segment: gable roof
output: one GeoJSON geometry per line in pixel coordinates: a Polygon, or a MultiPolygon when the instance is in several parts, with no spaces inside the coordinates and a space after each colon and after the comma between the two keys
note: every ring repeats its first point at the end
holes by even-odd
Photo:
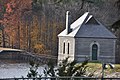
{"type": "Polygon", "coordinates": [[[68,34],[66,34],[66,29],[61,32],[58,36],[58,37],[62,36],[75,37],[84,38],[82,37],[87,38],[112,38],[113,39],[117,37],[104,26],[91,15],[90,16],[89,12],[87,12],[83,14],[83,15],[70,25],[70,28],[73,30],[68,34]]]}

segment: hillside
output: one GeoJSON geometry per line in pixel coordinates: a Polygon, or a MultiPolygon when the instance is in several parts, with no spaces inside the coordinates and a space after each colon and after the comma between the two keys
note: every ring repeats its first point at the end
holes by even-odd
{"type": "Polygon", "coordinates": [[[45,0],[2,0],[0,1],[1,5],[7,10],[0,12],[3,14],[1,20],[0,19],[1,24],[5,26],[5,34],[7,34],[8,35],[10,40],[8,43],[11,44],[7,47],[10,47],[24,49],[30,51],[32,51],[38,53],[46,53],[54,55],[57,55],[58,47],[58,40],[57,36],[65,27],[65,14],[68,9],[71,13],[71,23],[77,19],[79,17],[85,12],[88,11],[96,17],[101,23],[105,25],[109,28],[113,23],[120,19],[119,13],[117,7],[115,6],[115,2],[118,0],[91,0],[88,2],[84,2],[84,4],[81,2],[84,0],[71,0],[69,3],[69,0],[60,0],[60,2],[54,2],[54,0],[49,1],[45,0]]]}

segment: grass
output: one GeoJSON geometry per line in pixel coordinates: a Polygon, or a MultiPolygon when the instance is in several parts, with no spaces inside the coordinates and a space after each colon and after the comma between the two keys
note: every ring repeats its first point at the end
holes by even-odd
{"type": "Polygon", "coordinates": [[[93,71],[102,69],[102,64],[98,63],[89,63],[87,64],[91,71],[92,70],[93,71]]]}
{"type": "MultiPolygon", "coordinates": [[[[88,67],[92,69],[93,70],[102,70],[102,64],[100,63],[88,63],[88,67]]],[[[117,72],[120,72],[120,64],[114,64],[115,66],[113,70],[117,72]]],[[[107,70],[106,68],[107,71],[111,71],[110,67],[109,66],[107,70]]]]}
{"type": "Polygon", "coordinates": [[[115,69],[116,72],[120,72],[120,64],[116,64],[114,69],[115,69]]]}
{"type": "MultiPolygon", "coordinates": [[[[90,62],[87,64],[88,68],[88,72],[95,73],[96,73],[96,75],[100,74],[102,71],[102,64],[98,62],[99,63],[95,62],[90,62]]],[[[108,75],[112,73],[119,72],[120,72],[120,64],[113,64],[115,65],[114,69],[110,69],[109,65],[108,68],[104,70],[106,76],[106,73],[108,75]]]]}

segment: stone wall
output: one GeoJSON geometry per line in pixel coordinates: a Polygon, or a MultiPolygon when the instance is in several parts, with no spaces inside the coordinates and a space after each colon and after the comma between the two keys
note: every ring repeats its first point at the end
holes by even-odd
{"type": "Polygon", "coordinates": [[[71,37],[59,37],[59,48],[58,57],[58,61],[61,60],[62,60],[68,57],[69,56],[70,58],[69,57],[70,61],[73,60],[74,60],[74,55],[75,47],[74,49],[75,44],[74,46],[75,43],[75,39],[71,37]],[[63,48],[65,42],[65,53],[63,53],[63,48]],[[69,54],[68,53],[68,42],[69,44],[69,54]]]}
{"type": "Polygon", "coordinates": [[[101,61],[106,62],[110,62],[115,63],[115,39],[103,39],[89,38],[76,38],[75,43],[76,41],[75,46],[76,44],[75,49],[75,53],[76,51],[75,55],[75,59],[79,61],[84,61],[86,57],[90,58],[91,60],[92,50],[92,46],[91,45],[95,43],[96,44],[98,45],[98,60],[101,61]]]}

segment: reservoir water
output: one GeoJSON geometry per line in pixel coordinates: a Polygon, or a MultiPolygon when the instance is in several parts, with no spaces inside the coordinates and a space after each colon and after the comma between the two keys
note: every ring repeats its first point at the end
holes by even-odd
{"type": "MultiPolygon", "coordinates": [[[[25,77],[27,77],[27,72],[28,74],[30,65],[26,63],[0,63],[0,78],[22,78],[22,76],[25,77]]],[[[43,73],[44,66],[40,66],[38,69],[38,73],[41,74],[43,73]]]]}

